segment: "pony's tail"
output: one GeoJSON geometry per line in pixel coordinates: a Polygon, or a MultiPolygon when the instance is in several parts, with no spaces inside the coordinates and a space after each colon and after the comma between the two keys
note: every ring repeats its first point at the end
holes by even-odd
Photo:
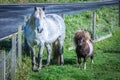
{"type": "Polygon", "coordinates": [[[52,46],[53,48],[52,47],[53,55],[53,63],[56,64],[60,65],[60,52],[59,54],[60,50],[59,52],[59,46],[60,48],[59,43],[57,39],[53,44],[52,46]]]}

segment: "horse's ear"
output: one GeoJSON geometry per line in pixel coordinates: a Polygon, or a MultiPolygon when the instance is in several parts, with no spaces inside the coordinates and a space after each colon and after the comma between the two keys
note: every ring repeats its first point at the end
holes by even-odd
{"type": "Polygon", "coordinates": [[[43,7],[42,10],[45,11],[45,7],[43,7]]]}
{"type": "Polygon", "coordinates": [[[37,9],[36,5],[34,8],[35,12],[37,9]]]}

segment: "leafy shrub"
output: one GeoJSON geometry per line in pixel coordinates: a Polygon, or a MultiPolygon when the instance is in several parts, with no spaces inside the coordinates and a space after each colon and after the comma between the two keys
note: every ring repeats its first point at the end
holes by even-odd
{"type": "Polygon", "coordinates": [[[15,80],[30,80],[30,76],[31,68],[31,63],[29,58],[25,57],[24,59],[23,57],[23,62],[19,65],[21,66],[17,66],[17,71],[15,76],[15,80]]]}

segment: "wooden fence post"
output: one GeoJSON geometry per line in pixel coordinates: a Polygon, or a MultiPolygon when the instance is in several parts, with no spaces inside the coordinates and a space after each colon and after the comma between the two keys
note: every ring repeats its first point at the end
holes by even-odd
{"type": "Polygon", "coordinates": [[[1,80],[5,80],[6,72],[6,66],[5,55],[5,51],[1,50],[0,51],[0,64],[1,62],[0,67],[0,76],[1,80]]]}
{"type": "Polygon", "coordinates": [[[120,28],[120,0],[119,1],[119,21],[118,25],[120,28]]]}
{"type": "Polygon", "coordinates": [[[4,80],[7,80],[5,79],[6,73],[6,65],[5,56],[5,52],[4,50],[2,54],[3,54],[4,62],[3,69],[4,77],[3,75],[4,80]]]}
{"type": "Polygon", "coordinates": [[[21,55],[22,51],[22,40],[21,42],[22,38],[22,27],[20,25],[18,28],[18,63],[21,63],[22,59],[22,53],[21,55]]]}
{"type": "Polygon", "coordinates": [[[96,32],[95,34],[96,24],[96,12],[94,10],[93,14],[92,27],[92,39],[95,40],[96,34],[95,36],[96,32]]]}
{"type": "Polygon", "coordinates": [[[16,34],[13,34],[12,39],[12,57],[11,58],[12,62],[11,67],[11,80],[14,80],[15,76],[16,68],[16,34]]]}

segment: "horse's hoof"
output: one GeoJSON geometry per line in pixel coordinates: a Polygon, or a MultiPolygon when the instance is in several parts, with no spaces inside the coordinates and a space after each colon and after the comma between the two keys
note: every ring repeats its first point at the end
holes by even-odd
{"type": "Polygon", "coordinates": [[[33,71],[35,72],[40,72],[42,70],[37,69],[35,70],[33,71]]]}
{"type": "Polygon", "coordinates": [[[40,72],[41,70],[41,68],[38,68],[36,72],[40,72]]]}
{"type": "Polygon", "coordinates": [[[35,71],[37,69],[34,67],[32,67],[32,70],[35,71]]]}
{"type": "Polygon", "coordinates": [[[44,66],[49,66],[51,64],[48,63],[44,66]]]}
{"type": "Polygon", "coordinates": [[[86,70],[86,68],[83,69],[86,70]]]}

